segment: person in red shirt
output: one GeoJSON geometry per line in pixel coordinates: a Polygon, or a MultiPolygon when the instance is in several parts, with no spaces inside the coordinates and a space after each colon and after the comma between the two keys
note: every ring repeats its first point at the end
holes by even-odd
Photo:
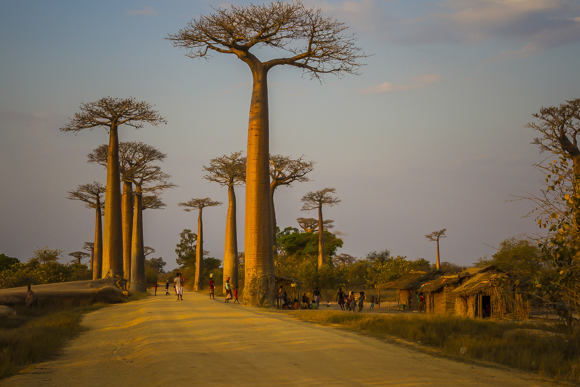
{"type": "Polygon", "coordinates": [[[239,305],[238,296],[238,287],[236,287],[234,291],[234,295],[235,299],[234,303],[238,303],[239,305]]]}

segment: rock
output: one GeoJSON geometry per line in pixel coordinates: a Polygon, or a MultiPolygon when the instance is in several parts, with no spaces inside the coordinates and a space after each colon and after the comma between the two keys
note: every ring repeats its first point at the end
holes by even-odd
{"type": "Polygon", "coordinates": [[[460,353],[461,355],[465,355],[467,351],[467,348],[466,347],[462,347],[461,349],[460,347],[460,353]]]}
{"type": "Polygon", "coordinates": [[[16,312],[11,308],[7,306],[0,305],[0,316],[5,317],[16,315],[16,312]]]}

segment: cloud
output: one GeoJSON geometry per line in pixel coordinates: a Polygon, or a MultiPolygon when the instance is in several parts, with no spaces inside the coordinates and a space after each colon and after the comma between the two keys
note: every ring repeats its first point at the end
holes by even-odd
{"type": "Polygon", "coordinates": [[[438,82],[441,78],[441,76],[434,74],[424,74],[413,78],[413,82],[410,84],[393,85],[393,83],[385,82],[379,85],[366,88],[359,90],[363,94],[378,94],[394,92],[398,92],[411,91],[423,89],[429,85],[438,82]]]}
{"type": "Polygon", "coordinates": [[[126,14],[131,15],[142,15],[153,16],[157,16],[158,14],[154,9],[154,8],[150,6],[146,6],[142,9],[138,10],[127,10],[126,14]]]}

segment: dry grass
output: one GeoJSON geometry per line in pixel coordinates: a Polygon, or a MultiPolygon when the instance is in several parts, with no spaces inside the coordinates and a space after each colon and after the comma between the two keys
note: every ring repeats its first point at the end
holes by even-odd
{"type": "Polygon", "coordinates": [[[543,376],[580,383],[580,374],[578,369],[580,362],[580,337],[560,335],[541,336],[518,333],[504,337],[504,332],[516,329],[539,329],[553,331],[554,327],[529,323],[486,320],[477,320],[455,316],[437,315],[403,315],[395,316],[372,314],[353,314],[330,311],[310,312],[293,312],[299,319],[327,325],[336,324],[346,329],[378,337],[387,338],[395,336],[439,349],[446,355],[456,358],[482,360],[538,373],[543,376]],[[468,351],[463,355],[459,354],[462,347],[468,351]]]}

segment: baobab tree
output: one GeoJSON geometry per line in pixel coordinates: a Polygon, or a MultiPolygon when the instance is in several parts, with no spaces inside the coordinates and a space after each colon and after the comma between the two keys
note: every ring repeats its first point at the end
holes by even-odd
{"type": "Polygon", "coordinates": [[[222,204],[221,202],[211,200],[210,198],[193,198],[186,202],[178,203],[179,206],[184,207],[184,211],[191,212],[189,211],[199,210],[198,219],[198,231],[197,235],[196,258],[195,280],[194,285],[194,290],[203,290],[203,223],[202,216],[203,208],[207,207],[218,206],[222,204]]]}
{"type": "Polygon", "coordinates": [[[343,253],[336,255],[332,260],[336,263],[334,264],[339,264],[343,267],[344,267],[353,263],[357,260],[357,259],[350,255],[345,253],[343,253]]]}
{"type": "Polygon", "coordinates": [[[76,190],[68,191],[69,196],[66,198],[73,200],[79,200],[86,203],[86,207],[94,209],[96,214],[95,227],[95,237],[93,245],[93,256],[92,260],[93,280],[101,278],[103,273],[102,267],[103,247],[102,217],[103,205],[101,199],[101,195],[105,192],[105,188],[98,182],[94,182],[87,184],[78,186],[76,190]]]}
{"type": "Polygon", "coordinates": [[[440,268],[440,255],[439,244],[439,240],[446,237],[445,233],[447,229],[441,229],[443,230],[435,231],[427,235],[424,236],[431,241],[436,241],[437,243],[437,258],[436,269],[439,270],[440,268]]]}
{"type": "Polygon", "coordinates": [[[357,60],[365,56],[356,45],[354,35],[345,33],[347,27],[342,23],[331,18],[325,18],[320,10],[306,8],[300,1],[290,2],[276,1],[266,5],[232,6],[228,9],[218,9],[212,14],[191,20],[186,27],[167,37],[175,47],[186,49],[190,58],[208,58],[214,53],[232,54],[248,65],[253,77],[252,95],[249,116],[247,154],[245,249],[246,258],[245,271],[244,304],[267,306],[274,305],[275,283],[272,238],[271,204],[269,198],[269,129],[267,77],[269,70],[277,66],[288,65],[299,69],[319,80],[325,73],[338,75],[355,74],[360,65],[357,60]],[[262,62],[256,55],[255,49],[268,48],[284,51],[289,55],[262,62]]]}
{"type": "Polygon", "coordinates": [[[126,99],[106,97],[94,102],[81,104],[79,113],[76,113],[66,126],[60,128],[60,131],[77,133],[82,130],[103,127],[109,131],[109,142],[107,158],[107,175],[105,205],[105,219],[103,245],[103,271],[107,276],[123,276],[123,264],[122,255],[123,251],[122,232],[121,197],[119,163],[119,148],[118,129],[120,125],[126,125],[138,129],[142,128],[146,123],[156,126],[167,121],[148,103],[143,101],[138,101],[131,97],[126,99]]]}
{"type": "MultiPolygon", "coordinates": [[[[303,218],[301,217],[296,219],[300,227],[306,232],[317,232],[319,225],[319,220],[314,218],[303,218]]],[[[335,221],[328,219],[323,221],[324,231],[325,231],[334,227],[333,222],[335,221]]]]}
{"type": "Polygon", "coordinates": [[[94,243],[92,242],[85,242],[83,246],[83,249],[90,252],[90,268],[91,272],[93,271],[93,267],[94,251],[94,243]]]}
{"type": "Polygon", "coordinates": [[[294,182],[306,182],[311,180],[306,175],[313,170],[314,162],[312,161],[305,161],[302,156],[297,159],[292,159],[288,156],[276,155],[270,155],[270,176],[271,180],[270,185],[270,191],[271,207],[273,247],[275,254],[277,250],[276,241],[276,227],[277,229],[276,214],[274,200],[274,194],[277,187],[282,186],[286,186],[290,187],[294,182]]]}
{"type": "Polygon", "coordinates": [[[320,268],[325,263],[326,255],[325,257],[324,238],[323,239],[324,231],[324,223],[322,209],[323,205],[333,206],[340,203],[341,200],[331,195],[337,190],[334,188],[326,188],[319,191],[307,193],[301,200],[303,203],[302,211],[318,210],[318,231],[319,237],[318,260],[318,267],[320,268]]]}
{"type": "MultiPolygon", "coordinates": [[[[123,277],[130,281],[132,240],[133,224],[134,198],[133,184],[131,178],[137,173],[153,163],[159,161],[163,161],[167,156],[156,148],[150,145],[140,142],[119,142],[119,170],[123,184],[122,195],[122,222],[123,244],[123,277]]],[[[92,151],[88,156],[88,162],[95,163],[107,167],[108,153],[108,144],[103,144],[92,151]]]]}
{"type": "MultiPolygon", "coordinates": [[[[533,114],[537,121],[528,124],[527,127],[539,132],[541,136],[534,139],[532,143],[539,146],[541,152],[547,151],[561,156],[572,161],[572,186],[573,192],[568,196],[567,200],[571,203],[575,202],[576,204],[572,210],[572,217],[573,232],[577,234],[580,223],[580,213],[578,203],[580,199],[580,149],[578,145],[578,136],[580,132],[580,98],[567,101],[558,107],[541,108],[539,113],[533,114]]],[[[558,171],[564,180],[567,171],[558,171]]],[[[558,201],[563,198],[557,198],[558,201]]]]}
{"type": "Polygon", "coordinates": [[[128,178],[135,186],[134,213],[133,218],[131,260],[130,287],[130,291],[135,292],[146,292],[145,264],[145,249],[143,235],[143,193],[159,192],[177,186],[167,180],[171,177],[162,171],[159,166],[147,165],[136,171],[128,178]]]}
{"type": "Polygon", "coordinates": [[[81,264],[81,260],[89,257],[90,255],[91,254],[81,251],[77,251],[75,252],[70,253],[67,255],[74,257],[75,259],[76,264],[80,265],[81,264]]]}
{"type": "Polygon", "coordinates": [[[241,156],[242,151],[212,159],[209,166],[203,166],[204,171],[208,173],[203,177],[212,182],[216,182],[221,185],[228,187],[228,205],[223,266],[223,280],[224,294],[226,281],[229,278],[233,290],[238,286],[238,264],[237,259],[238,255],[237,232],[236,202],[235,187],[245,183],[246,175],[246,158],[241,156]]]}

